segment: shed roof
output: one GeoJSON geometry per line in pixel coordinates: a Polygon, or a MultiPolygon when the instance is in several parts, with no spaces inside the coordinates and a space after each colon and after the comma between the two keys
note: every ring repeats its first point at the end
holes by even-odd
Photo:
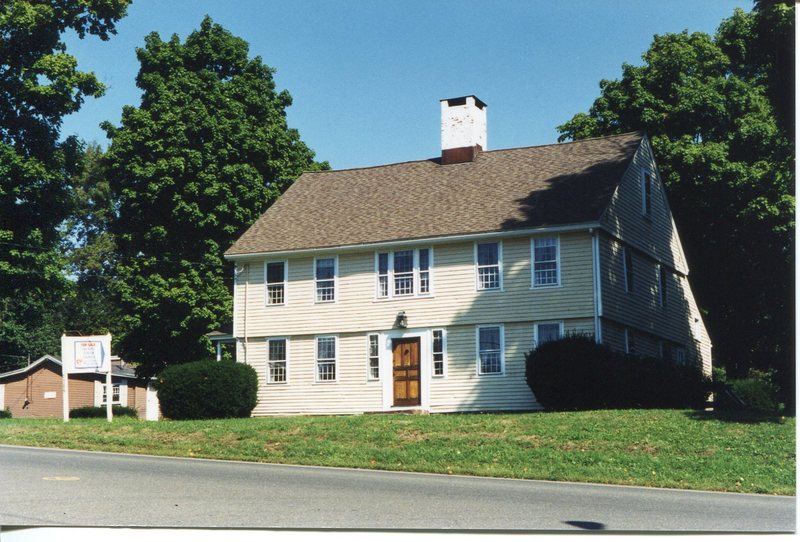
{"type": "Polygon", "coordinates": [[[624,173],[644,137],[642,132],[624,134],[559,144],[480,152],[472,162],[441,166],[439,158],[365,168],[305,173],[226,251],[226,256],[327,248],[415,239],[423,239],[599,221],[624,173]]]}

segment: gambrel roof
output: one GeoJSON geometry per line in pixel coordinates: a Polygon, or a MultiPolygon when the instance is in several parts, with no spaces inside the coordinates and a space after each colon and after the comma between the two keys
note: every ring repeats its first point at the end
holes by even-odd
{"type": "Polygon", "coordinates": [[[241,237],[227,252],[226,256],[327,248],[504,231],[508,230],[598,222],[611,201],[612,195],[645,136],[639,132],[558,144],[480,152],[472,162],[442,165],[439,158],[366,168],[304,173],[241,237]]]}

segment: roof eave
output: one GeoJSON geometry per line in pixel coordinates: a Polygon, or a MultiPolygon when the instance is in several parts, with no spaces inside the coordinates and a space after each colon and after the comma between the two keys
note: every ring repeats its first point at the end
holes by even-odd
{"type": "Polygon", "coordinates": [[[493,239],[499,239],[549,233],[566,233],[592,229],[600,227],[600,221],[593,221],[579,223],[495,231],[430,237],[389,240],[369,243],[320,247],[313,247],[285,250],[252,252],[223,255],[226,260],[237,261],[257,259],[267,257],[284,257],[288,256],[297,257],[314,254],[353,252],[376,250],[384,248],[426,244],[435,245],[457,242],[464,242],[493,239]]]}

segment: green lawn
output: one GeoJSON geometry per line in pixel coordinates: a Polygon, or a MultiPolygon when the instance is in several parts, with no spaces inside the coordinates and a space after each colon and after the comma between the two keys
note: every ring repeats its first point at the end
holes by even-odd
{"type": "Polygon", "coordinates": [[[110,424],[104,420],[32,420],[12,419],[0,420],[0,443],[35,446],[280,463],[504,477],[791,495],[795,494],[795,418],[745,417],[723,420],[702,412],[661,410],[615,410],[605,411],[510,414],[316,416],[228,420],[148,422],[119,417],[110,424]]]}

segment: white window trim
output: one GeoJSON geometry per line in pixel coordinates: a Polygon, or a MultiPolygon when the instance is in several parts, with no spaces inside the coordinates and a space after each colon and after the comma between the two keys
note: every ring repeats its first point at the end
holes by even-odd
{"type": "Polygon", "coordinates": [[[632,289],[628,278],[629,272],[635,277],[634,265],[634,261],[633,254],[627,246],[622,246],[622,257],[623,277],[624,289],[626,293],[631,293],[632,289]],[[630,254],[631,269],[629,270],[627,261],[630,254]]]}
{"type": "Polygon", "coordinates": [[[287,304],[288,284],[288,260],[266,260],[264,263],[264,284],[265,306],[283,306],[287,304]],[[274,263],[283,263],[284,269],[283,275],[285,280],[281,283],[268,283],[268,265],[274,263]],[[269,303],[269,285],[283,284],[283,303],[269,303]]]}
{"type": "Polygon", "coordinates": [[[474,270],[475,290],[479,292],[488,291],[504,291],[503,262],[503,243],[501,239],[496,241],[476,241],[474,244],[474,270]],[[498,246],[498,288],[480,288],[479,270],[478,261],[478,244],[491,244],[495,242],[498,246]]]}
{"type": "Polygon", "coordinates": [[[448,373],[447,352],[447,336],[446,329],[442,328],[433,328],[431,331],[430,341],[431,349],[431,378],[442,379],[446,378],[448,373]],[[433,335],[435,331],[440,331],[442,334],[442,374],[435,374],[435,361],[433,357],[435,353],[433,349],[434,340],[433,335]]]}
{"type": "Polygon", "coordinates": [[[561,321],[551,320],[553,321],[540,321],[534,322],[533,330],[534,334],[534,348],[537,348],[539,344],[539,336],[538,325],[544,325],[559,324],[559,338],[564,338],[564,324],[563,320],[561,321]]]}
{"type": "Polygon", "coordinates": [[[653,184],[654,176],[649,168],[641,168],[640,173],[641,207],[641,213],[643,217],[648,218],[652,217],[653,197],[653,184]],[[649,175],[650,210],[647,209],[647,194],[646,181],[649,175]]]}
{"type": "Polygon", "coordinates": [[[631,337],[632,333],[630,329],[626,327],[625,329],[624,327],[624,351],[625,353],[630,355],[632,353],[631,350],[631,337]]]}
{"type": "Polygon", "coordinates": [[[412,248],[388,249],[374,252],[374,264],[375,282],[374,299],[378,301],[385,301],[395,299],[403,299],[419,297],[432,297],[434,290],[433,270],[434,268],[434,250],[432,246],[422,246],[424,247],[412,248]],[[398,251],[405,251],[410,249],[413,254],[413,293],[409,294],[394,294],[394,253],[398,251]],[[429,256],[429,266],[427,271],[429,276],[429,285],[428,292],[422,293],[420,290],[421,276],[419,250],[428,250],[429,256]],[[387,296],[380,296],[380,254],[388,254],[387,271],[387,296]]]}
{"type": "MultiPolygon", "coordinates": [[[[127,397],[128,393],[127,379],[122,379],[117,382],[112,382],[112,406],[114,405],[127,406],[127,397]],[[113,401],[113,386],[119,386],[119,401],[113,401]]],[[[106,384],[105,380],[95,380],[95,397],[94,406],[104,406],[107,404],[103,400],[103,394],[105,390],[106,384]]]]}
{"type": "Polygon", "coordinates": [[[289,371],[290,349],[290,341],[288,337],[270,337],[266,339],[266,362],[265,366],[266,372],[266,383],[271,386],[275,385],[279,386],[289,384],[289,371]],[[269,356],[269,342],[276,340],[285,340],[285,381],[271,381],[270,376],[269,365],[270,361],[269,356]]]}
{"type": "Polygon", "coordinates": [[[658,286],[657,291],[659,307],[663,308],[668,305],[668,269],[664,266],[660,264],[657,264],[657,284],[658,286]]]}
{"type": "Polygon", "coordinates": [[[314,336],[314,364],[313,362],[314,380],[314,384],[328,384],[337,383],[339,380],[340,343],[338,334],[328,334],[324,335],[318,335],[314,336]],[[318,354],[318,348],[317,341],[322,338],[334,338],[335,353],[334,364],[334,372],[335,378],[331,380],[319,380],[319,376],[318,365],[319,361],[318,354]]]}
{"type": "Polygon", "coordinates": [[[366,371],[367,381],[372,382],[377,382],[381,380],[381,341],[380,334],[376,332],[366,334],[366,371]],[[376,378],[372,376],[370,363],[372,357],[377,357],[378,363],[378,377],[376,378]],[[371,337],[376,337],[377,347],[377,356],[371,356],[371,337]]]}
{"type": "Polygon", "coordinates": [[[531,238],[530,245],[531,278],[531,288],[539,290],[541,289],[556,288],[561,287],[561,273],[560,250],[560,235],[556,235],[554,236],[539,236],[531,238]],[[556,267],[556,284],[536,285],[535,280],[535,241],[538,239],[555,239],[556,244],[555,245],[556,253],[555,257],[556,267]]]}
{"type": "Polygon", "coordinates": [[[482,377],[501,377],[505,376],[505,371],[506,367],[505,360],[505,351],[504,324],[486,324],[476,326],[475,332],[476,374],[482,377]],[[482,373],[481,370],[480,347],[480,330],[486,328],[499,328],[500,342],[500,372],[494,373],[482,373]]]}
{"type": "Polygon", "coordinates": [[[339,302],[338,301],[339,258],[337,254],[332,256],[315,257],[313,263],[312,275],[313,277],[313,300],[315,304],[326,304],[339,302]],[[334,274],[333,281],[334,285],[333,298],[332,300],[318,300],[317,295],[317,285],[319,280],[331,280],[329,279],[317,279],[316,273],[317,271],[317,260],[326,260],[328,259],[334,259],[334,274]]]}

